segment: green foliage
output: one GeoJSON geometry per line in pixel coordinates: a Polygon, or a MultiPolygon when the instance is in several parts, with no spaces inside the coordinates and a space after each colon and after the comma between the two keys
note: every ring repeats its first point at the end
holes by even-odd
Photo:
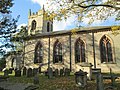
{"type": "MultiPolygon", "coordinates": [[[[40,88],[36,90],[59,90],[57,89],[64,90],[85,90],[85,89],[78,87],[75,82],[75,76],[73,75],[65,77],[60,77],[49,79],[48,78],[48,77],[43,75],[39,75],[39,80],[40,82],[38,86],[40,88]]],[[[27,84],[29,83],[33,83],[33,77],[29,78],[26,78],[26,76],[23,76],[19,77],[12,77],[8,78],[8,82],[9,81],[12,83],[23,83],[27,84]]],[[[96,81],[94,80],[90,80],[92,81],[87,81],[87,90],[96,90],[96,81]]],[[[119,78],[116,82],[116,86],[117,90],[120,90],[120,80],[119,78]]],[[[110,86],[111,81],[109,80],[104,80],[104,84],[106,88],[107,85],[107,88],[109,84],[110,86]]]]}
{"type": "Polygon", "coordinates": [[[13,5],[13,0],[0,0],[0,43],[1,41],[0,46],[0,55],[4,55],[5,54],[7,49],[13,49],[14,47],[14,45],[10,40],[13,34],[15,34],[17,31],[16,27],[17,28],[16,22],[17,23],[19,16],[15,19],[12,18],[10,14],[11,13],[10,9],[13,5]]]}
{"type": "Polygon", "coordinates": [[[24,42],[24,38],[27,36],[28,36],[27,28],[28,30],[27,26],[21,26],[21,28],[18,33],[15,34],[11,39],[11,40],[14,44],[15,46],[15,50],[18,51],[23,52],[24,44],[23,46],[24,42]]]}
{"type": "Polygon", "coordinates": [[[5,69],[6,62],[4,58],[1,58],[0,61],[0,72],[4,67],[5,69]]]}
{"type": "Polygon", "coordinates": [[[47,0],[48,7],[47,10],[48,11],[47,14],[48,12],[50,16],[51,14],[51,18],[56,19],[59,21],[60,20],[68,18],[70,16],[75,15],[79,15],[78,20],[82,22],[85,18],[89,18],[88,24],[90,24],[96,20],[105,20],[112,16],[116,15],[116,20],[119,20],[120,16],[119,11],[120,13],[120,1],[116,0],[47,0]],[[57,8],[52,8],[55,7],[57,8]]]}

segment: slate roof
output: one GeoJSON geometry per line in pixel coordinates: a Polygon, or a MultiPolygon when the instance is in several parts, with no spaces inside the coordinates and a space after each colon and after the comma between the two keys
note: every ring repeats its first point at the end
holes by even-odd
{"type": "MultiPolygon", "coordinates": [[[[111,27],[113,26],[97,26],[93,27],[81,27],[78,29],[79,28],[74,29],[75,31],[75,33],[89,33],[94,32],[94,33],[98,32],[111,31],[111,27]]],[[[29,38],[33,39],[32,38],[46,37],[53,36],[63,35],[67,34],[65,35],[69,34],[67,35],[71,34],[73,29],[69,30],[64,30],[49,32],[41,33],[37,33],[37,34],[26,37],[25,40],[29,38]]]]}

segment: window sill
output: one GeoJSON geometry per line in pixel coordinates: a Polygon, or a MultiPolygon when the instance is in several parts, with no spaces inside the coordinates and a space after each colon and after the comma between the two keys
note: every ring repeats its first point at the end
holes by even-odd
{"type": "Polygon", "coordinates": [[[100,63],[103,64],[116,64],[116,62],[102,62],[104,63],[100,63]]]}
{"type": "Polygon", "coordinates": [[[82,67],[90,67],[94,66],[90,63],[86,62],[79,62],[75,64],[78,64],[82,67]]]}
{"type": "Polygon", "coordinates": [[[39,65],[43,63],[33,63],[39,65]]]}
{"type": "Polygon", "coordinates": [[[62,64],[63,65],[65,63],[61,62],[56,62],[58,63],[54,63],[52,64],[57,65],[62,64]]]}

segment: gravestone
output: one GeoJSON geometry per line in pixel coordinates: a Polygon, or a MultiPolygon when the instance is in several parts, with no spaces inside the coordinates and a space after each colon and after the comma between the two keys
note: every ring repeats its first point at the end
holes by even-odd
{"type": "Polygon", "coordinates": [[[115,77],[113,73],[111,68],[110,67],[110,71],[111,81],[111,86],[114,86],[115,84],[115,77]]]}
{"type": "Polygon", "coordinates": [[[75,72],[75,81],[77,85],[83,88],[85,88],[85,90],[87,90],[87,86],[86,88],[87,84],[87,72],[85,72],[80,69],[78,72],[75,72]]]}
{"type": "Polygon", "coordinates": [[[12,70],[14,69],[10,68],[9,70],[9,74],[12,74],[12,70]]]}
{"type": "Polygon", "coordinates": [[[20,77],[21,75],[21,70],[15,70],[15,77],[20,77]]]}
{"type": "Polygon", "coordinates": [[[46,77],[47,75],[48,77],[48,68],[47,71],[44,72],[46,77]]]}
{"type": "Polygon", "coordinates": [[[64,76],[64,69],[60,69],[60,76],[64,76]]]}
{"type": "Polygon", "coordinates": [[[95,90],[104,90],[103,85],[103,77],[101,73],[99,73],[98,75],[97,73],[96,81],[97,85],[97,89],[95,90]]]}
{"type": "Polygon", "coordinates": [[[64,72],[65,76],[69,76],[70,74],[70,69],[66,68],[65,69],[65,74],[64,72]]]}
{"type": "Polygon", "coordinates": [[[53,76],[53,72],[52,68],[50,68],[49,73],[49,78],[52,78],[53,76]]]}
{"type": "Polygon", "coordinates": [[[9,73],[8,69],[4,70],[4,76],[7,77],[9,73]]]}
{"type": "Polygon", "coordinates": [[[51,68],[49,68],[48,74],[48,78],[52,78],[53,76],[53,69],[51,68]]]}
{"type": "Polygon", "coordinates": [[[37,74],[34,76],[34,84],[39,84],[39,78],[37,74]]]}
{"type": "Polygon", "coordinates": [[[47,67],[47,71],[44,72],[45,76],[48,76],[48,69],[47,67]]]}
{"type": "Polygon", "coordinates": [[[27,77],[32,77],[33,76],[32,69],[30,67],[27,71],[27,77]]]}
{"type": "Polygon", "coordinates": [[[38,68],[39,73],[41,73],[41,67],[38,68]]]}
{"type": "Polygon", "coordinates": [[[26,72],[27,70],[25,66],[23,69],[23,76],[27,75],[26,74],[26,72]]]}
{"type": "Polygon", "coordinates": [[[18,70],[19,69],[15,68],[14,71],[18,70]]]}
{"type": "Polygon", "coordinates": [[[58,69],[55,69],[54,74],[55,77],[58,77],[59,72],[58,69]]]}
{"type": "Polygon", "coordinates": [[[35,67],[33,70],[33,76],[37,75],[38,71],[37,67],[36,69],[35,67]]]}

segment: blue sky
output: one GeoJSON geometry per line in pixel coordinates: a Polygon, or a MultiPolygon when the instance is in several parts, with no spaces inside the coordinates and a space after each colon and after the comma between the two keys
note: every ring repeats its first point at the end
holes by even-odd
{"type": "MultiPolygon", "coordinates": [[[[21,25],[27,24],[28,20],[28,10],[30,9],[34,12],[36,12],[41,9],[41,7],[46,0],[14,0],[14,4],[15,3],[13,7],[11,8],[12,12],[12,16],[15,18],[19,15],[20,15],[19,22],[18,20],[18,25],[19,25],[23,24],[21,25]]],[[[59,22],[55,21],[54,24],[54,31],[58,30],[62,30],[69,29],[73,28],[77,26],[76,23],[78,22],[76,22],[74,17],[73,16],[70,18],[65,22],[64,20],[61,22],[59,22]]],[[[118,23],[114,21],[114,16],[109,19],[109,20],[101,22],[102,21],[96,21],[90,26],[102,26],[100,25],[104,26],[102,25],[106,26],[113,25],[119,24],[118,23]]],[[[87,22],[87,20],[83,22],[82,26],[88,26],[86,22],[87,22]]]]}
{"type": "Polygon", "coordinates": [[[14,5],[11,9],[12,13],[12,15],[14,18],[18,16],[19,15],[20,15],[19,22],[18,20],[18,25],[25,23],[27,24],[28,18],[28,10],[31,9],[32,9],[32,11],[36,12],[37,11],[41,8],[39,4],[35,3],[34,3],[30,0],[14,0],[14,5]]]}

